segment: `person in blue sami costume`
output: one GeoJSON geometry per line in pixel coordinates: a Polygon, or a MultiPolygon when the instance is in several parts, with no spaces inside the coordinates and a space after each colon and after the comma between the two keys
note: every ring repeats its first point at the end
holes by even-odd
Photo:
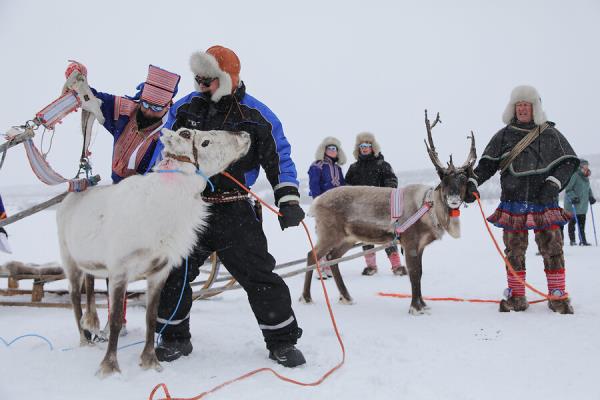
{"type": "MultiPolygon", "coordinates": [[[[112,161],[112,176],[113,183],[117,183],[126,177],[147,172],[151,166],[151,161],[159,140],[160,130],[163,126],[173,98],[177,93],[180,76],[150,64],[146,81],[137,87],[138,93],[133,97],[123,97],[101,92],[91,88],[94,95],[102,101],[101,111],[105,119],[103,126],[114,137],[114,143],[112,161]]],[[[67,73],[75,69],[87,77],[87,69],[81,63],[72,63],[67,69],[67,73]]]]}

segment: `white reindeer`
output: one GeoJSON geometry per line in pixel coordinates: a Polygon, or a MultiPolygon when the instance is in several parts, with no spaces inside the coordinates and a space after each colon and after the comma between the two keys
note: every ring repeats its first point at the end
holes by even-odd
{"type": "MultiPolygon", "coordinates": [[[[427,150],[441,181],[435,189],[419,184],[408,185],[404,190],[404,212],[399,222],[403,223],[428,201],[433,204],[431,209],[415,223],[399,236],[399,240],[405,254],[412,290],[412,299],[409,311],[412,314],[421,314],[427,306],[421,294],[422,256],[424,249],[432,242],[441,238],[446,231],[454,238],[460,237],[460,219],[450,217],[451,210],[456,210],[465,198],[467,182],[477,158],[474,137],[471,132],[471,146],[467,161],[460,167],[454,167],[451,156],[447,168],[439,161],[430,130],[439,122],[439,113],[432,126],[424,112],[429,144],[427,150]]],[[[395,229],[391,219],[390,198],[393,189],[362,186],[343,186],[331,190],[318,197],[311,206],[310,213],[315,219],[318,242],[315,247],[318,258],[336,259],[341,257],[358,242],[373,244],[387,244],[395,238],[395,229]]],[[[340,294],[340,302],[352,305],[353,300],[345,285],[337,265],[332,265],[331,270],[340,294]]],[[[300,301],[307,303],[313,302],[310,292],[312,269],[306,273],[304,287],[300,301]]],[[[316,262],[311,251],[307,258],[308,266],[316,262]]]]}
{"type": "MultiPolygon", "coordinates": [[[[199,169],[206,176],[211,176],[224,170],[233,162],[246,154],[250,146],[250,134],[221,131],[198,131],[182,128],[176,132],[164,129],[161,139],[164,145],[163,159],[154,170],[176,170],[180,173],[153,173],[143,176],[132,176],[115,185],[93,188],[83,192],[69,194],[61,204],[57,212],[58,234],[63,267],[70,282],[70,294],[82,346],[87,344],[86,331],[98,333],[99,323],[92,290],[87,290],[88,302],[85,314],[82,319],[81,288],[85,274],[109,279],[110,318],[110,332],[107,351],[98,371],[101,377],[120,371],[116,353],[119,334],[122,324],[123,302],[128,282],[144,278],[147,282],[146,339],[139,366],[145,369],[162,370],[154,352],[154,335],[160,292],[171,269],[180,264],[193,248],[196,238],[195,231],[203,229],[208,213],[207,207],[200,197],[207,183],[204,177],[195,172],[199,169]]],[[[94,279],[85,279],[87,288],[94,279]]]]}

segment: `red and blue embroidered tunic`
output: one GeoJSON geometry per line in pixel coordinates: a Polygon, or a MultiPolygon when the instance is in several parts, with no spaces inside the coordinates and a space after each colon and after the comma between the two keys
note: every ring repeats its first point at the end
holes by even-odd
{"type": "Polygon", "coordinates": [[[138,130],[135,114],[139,106],[137,102],[126,98],[100,92],[92,89],[94,95],[102,101],[101,109],[105,120],[104,126],[114,137],[112,164],[112,179],[114,184],[129,176],[137,174],[143,174],[147,171],[159,137],[159,132],[165,122],[160,121],[149,127],[138,130]]]}

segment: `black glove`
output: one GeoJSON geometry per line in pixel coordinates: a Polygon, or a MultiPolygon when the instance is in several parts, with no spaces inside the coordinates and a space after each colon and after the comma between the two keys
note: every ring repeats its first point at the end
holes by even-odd
{"type": "Polygon", "coordinates": [[[571,203],[571,204],[575,205],[580,203],[580,198],[577,196],[573,196],[573,197],[569,199],[571,203]]]}
{"type": "Polygon", "coordinates": [[[289,202],[285,202],[280,205],[279,211],[282,215],[278,217],[281,228],[283,230],[289,227],[298,226],[305,216],[305,213],[296,201],[291,201],[289,202]]]}
{"type": "Polygon", "coordinates": [[[466,189],[466,192],[464,200],[467,203],[473,203],[476,199],[475,195],[472,193],[475,192],[479,197],[479,193],[477,187],[472,181],[468,181],[466,189]]]}
{"type": "Polygon", "coordinates": [[[6,235],[8,238],[8,235],[6,231],[3,227],[0,227],[0,233],[2,233],[6,235]]]}
{"type": "Polygon", "coordinates": [[[592,205],[596,203],[596,199],[592,196],[590,196],[589,199],[589,203],[592,205]]]}
{"type": "Polygon", "coordinates": [[[539,192],[538,199],[540,204],[550,204],[557,201],[558,195],[560,188],[553,182],[549,181],[545,181],[541,188],[539,192]]]}

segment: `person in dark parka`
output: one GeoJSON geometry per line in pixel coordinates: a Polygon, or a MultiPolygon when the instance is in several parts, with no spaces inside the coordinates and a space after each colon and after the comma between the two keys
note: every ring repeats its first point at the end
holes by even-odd
{"type": "MultiPolygon", "coordinates": [[[[350,166],[345,178],[347,185],[358,186],[371,186],[396,188],[398,184],[397,178],[390,164],[385,161],[379,144],[372,133],[364,132],[357,135],[353,152],[354,157],[357,161],[350,166]]],[[[407,275],[406,267],[402,266],[400,257],[397,246],[393,245],[385,249],[392,267],[392,272],[396,275],[407,275]]],[[[367,276],[374,275],[377,271],[376,253],[372,253],[364,256],[367,265],[363,270],[362,274],[367,276]]],[[[373,249],[374,245],[364,245],[363,250],[373,249]]]]}
{"type": "Polygon", "coordinates": [[[525,254],[528,244],[528,231],[533,230],[539,251],[543,258],[548,287],[548,294],[555,297],[547,303],[551,310],[563,314],[573,314],[573,308],[565,288],[565,265],[561,228],[572,216],[558,205],[558,194],[566,185],[579,164],[579,160],[567,140],[556,128],[553,122],[548,121],[542,107],[541,99],[536,89],[530,86],[518,86],[513,90],[503,116],[504,127],[494,135],[488,144],[467,186],[467,203],[476,200],[472,193],[477,192],[477,187],[501,170],[501,203],[487,221],[503,229],[506,256],[517,273],[515,277],[507,268],[508,287],[505,291],[505,299],[501,300],[499,312],[524,311],[529,305],[525,293],[525,281],[526,277],[525,254]],[[530,139],[529,143],[521,142],[526,136],[530,139]],[[521,150],[512,152],[516,148],[521,150]]]}
{"type": "MultiPolygon", "coordinates": [[[[196,245],[188,259],[170,273],[161,294],[156,331],[162,331],[163,340],[155,350],[159,361],[173,361],[192,352],[190,325],[190,313],[192,302],[192,291],[189,283],[198,276],[200,267],[212,252],[216,252],[223,265],[246,291],[250,305],[262,334],[271,359],[287,367],[294,367],[306,363],[303,353],[294,346],[302,333],[292,309],[289,289],[281,277],[273,272],[275,260],[268,250],[268,243],[261,224],[245,191],[227,177],[220,174],[210,178],[214,186],[213,192],[209,184],[201,195],[203,200],[210,204],[210,213],[205,230],[198,233],[196,245]],[[184,282],[187,267],[188,279],[184,282]]],[[[174,130],[185,128],[201,130],[226,130],[232,132],[246,131],[251,137],[251,148],[245,156],[228,167],[227,172],[249,187],[255,183],[261,166],[273,188],[275,201],[280,213],[279,222],[282,230],[300,224],[304,216],[300,201],[296,169],[291,157],[291,147],[284,134],[281,122],[268,107],[247,93],[245,85],[240,79],[241,62],[232,50],[221,46],[212,46],[204,52],[196,52],[189,58],[197,90],[177,101],[170,110],[165,127],[174,130]]],[[[162,148],[160,142],[152,160],[159,160],[162,148]]]]}

